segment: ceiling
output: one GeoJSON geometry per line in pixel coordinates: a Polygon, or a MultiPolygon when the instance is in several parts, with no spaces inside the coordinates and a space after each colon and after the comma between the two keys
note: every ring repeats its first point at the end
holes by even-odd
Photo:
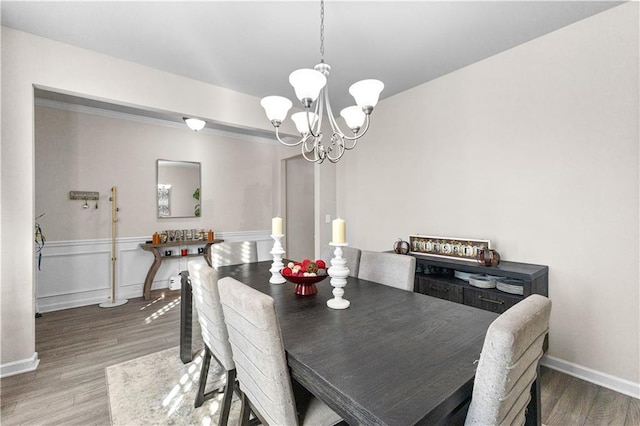
{"type": "MultiPolygon", "coordinates": [[[[119,1],[4,1],[0,2],[2,25],[180,75],[259,97],[276,94],[295,100],[293,89],[288,83],[288,75],[297,68],[312,68],[320,59],[320,1],[204,1],[194,2],[162,1],[123,2],[119,1]]],[[[325,61],[332,66],[329,82],[334,113],[354,102],[348,93],[349,84],[364,78],[377,78],[385,83],[382,99],[419,85],[622,3],[618,1],[326,1],[325,8],[325,61]]]]}

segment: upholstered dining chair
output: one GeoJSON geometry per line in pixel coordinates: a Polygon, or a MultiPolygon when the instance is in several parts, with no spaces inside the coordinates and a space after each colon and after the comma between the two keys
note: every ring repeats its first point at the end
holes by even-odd
{"type": "Polygon", "coordinates": [[[199,386],[194,405],[197,409],[207,400],[218,394],[220,390],[214,390],[205,393],[206,383],[212,356],[226,371],[226,381],[223,392],[223,401],[218,424],[223,426],[227,423],[235,385],[236,371],[226,325],[224,321],[222,308],[218,292],[218,274],[216,270],[204,264],[193,261],[188,264],[189,275],[199,323],[201,328],[202,336],[205,346],[199,381],[199,386]]]}
{"type": "Polygon", "coordinates": [[[291,379],[287,364],[280,328],[273,298],[250,287],[230,277],[219,280],[219,292],[237,371],[238,382],[242,393],[241,423],[247,425],[251,411],[263,425],[334,425],[341,421],[339,416],[318,399],[312,396],[306,401],[306,406],[301,407],[302,398],[294,397],[291,379]],[[300,418],[298,413],[304,413],[300,418]]]}
{"type": "Polygon", "coordinates": [[[361,256],[358,277],[359,278],[410,291],[414,290],[416,259],[412,256],[363,250],[361,256]]]}
{"type": "MultiPolygon", "coordinates": [[[[343,257],[346,261],[346,265],[349,269],[349,276],[356,277],[358,276],[358,273],[361,256],[361,250],[357,248],[353,247],[346,246],[342,247],[343,253],[343,257]]],[[[330,246],[322,250],[321,259],[323,259],[328,267],[332,266],[330,262],[334,255],[335,247],[330,246]]]]}
{"type": "Polygon", "coordinates": [[[490,326],[486,334],[475,377],[471,402],[466,416],[465,425],[521,425],[525,423],[526,408],[531,398],[530,390],[537,374],[539,361],[543,354],[543,342],[548,332],[551,307],[551,301],[544,296],[533,294],[515,305],[499,316],[490,326]]]}
{"type": "Polygon", "coordinates": [[[211,245],[211,263],[214,268],[221,266],[256,262],[258,261],[257,246],[256,241],[242,241],[228,242],[224,242],[211,245]]]}

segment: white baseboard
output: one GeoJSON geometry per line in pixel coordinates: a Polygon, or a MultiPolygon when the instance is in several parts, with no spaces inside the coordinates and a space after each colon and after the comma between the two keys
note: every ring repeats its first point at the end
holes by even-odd
{"type": "Polygon", "coordinates": [[[541,360],[541,365],[589,382],[615,391],[640,400],[640,383],[636,383],[605,373],[598,371],[567,361],[546,355],[541,360]]]}
{"type": "Polygon", "coordinates": [[[94,296],[81,298],[65,299],[64,295],[55,297],[38,299],[38,313],[46,313],[61,310],[97,304],[104,302],[108,299],[108,294],[105,290],[105,296],[94,296]]]}
{"type": "Polygon", "coordinates": [[[37,352],[33,352],[35,353],[29,358],[0,365],[0,378],[11,376],[36,370],[39,364],[39,360],[37,352]]]}
{"type": "MultiPolygon", "coordinates": [[[[99,304],[110,301],[110,290],[104,289],[105,290],[81,293],[63,294],[49,297],[45,297],[38,299],[38,313],[46,313],[66,309],[99,304]]],[[[117,299],[129,299],[142,297],[143,289],[143,284],[134,284],[120,287],[117,293],[117,299]]],[[[156,290],[169,289],[164,280],[161,282],[155,282],[152,286],[152,290],[156,290]]]]}

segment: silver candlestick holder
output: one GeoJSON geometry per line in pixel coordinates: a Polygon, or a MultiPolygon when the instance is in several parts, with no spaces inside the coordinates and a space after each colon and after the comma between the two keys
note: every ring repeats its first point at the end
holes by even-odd
{"type": "Polygon", "coordinates": [[[331,277],[330,283],[334,288],[332,292],[335,297],[327,301],[327,307],[334,309],[347,309],[350,305],[350,301],[343,299],[344,289],[347,283],[346,279],[349,275],[350,271],[346,264],[346,259],[343,258],[343,252],[342,247],[347,246],[347,243],[328,243],[335,248],[334,253],[334,258],[331,259],[331,266],[328,271],[328,273],[331,277]]]}
{"type": "Polygon", "coordinates": [[[271,275],[269,282],[273,284],[282,284],[286,282],[280,271],[281,271],[284,266],[282,258],[285,253],[285,251],[281,243],[281,241],[284,236],[284,234],[280,235],[270,235],[274,241],[274,245],[270,253],[273,255],[273,262],[270,269],[271,275]]]}

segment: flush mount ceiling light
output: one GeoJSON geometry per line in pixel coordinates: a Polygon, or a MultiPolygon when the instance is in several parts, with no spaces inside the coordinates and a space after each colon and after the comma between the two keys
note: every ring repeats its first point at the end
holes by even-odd
{"type": "Polygon", "coordinates": [[[294,113],[291,117],[302,137],[297,142],[289,143],[282,140],[279,135],[279,127],[286,117],[293,104],[289,99],[279,96],[267,96],[260,101],[275,130],[278,141],[287,146],[301,145],[303,157],[310,162],[322,163],[326,159],[334,163],[340,160],[345,151],[355,148],[358,139],[366,133],[369,127],[371,114],[384,87],[381,81],[372,79],[362,80],[351,85],[349,92],[355,99],[357,106],[346,107],[340,113],[354,136],[347,136],[340,129],[333,115],[329,100],[327,78],[331,67],[324,62],[324,1],[322,0],[320,16],[320,46],[321,62],[312,69],[299,69],[290,74],[289,81],[294,88],[297,97],[301,102],[306,112],[294,113]],[[325,107],[332,134],[328,144],[322,143],[322,123],[325,107]]]}
{"type": "Polygon", "coordinates": [[[197,132],[197,131],[201,130],[205,127],[206,123],[205,121],[195,118],[189,118],[183,117],[183,119],[188,127],[192,130],[197,132]]]}

